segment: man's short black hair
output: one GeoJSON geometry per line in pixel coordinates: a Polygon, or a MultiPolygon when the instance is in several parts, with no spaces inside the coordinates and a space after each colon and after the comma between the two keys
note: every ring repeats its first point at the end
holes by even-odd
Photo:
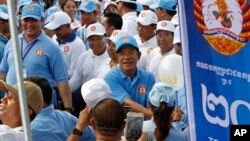
{"type": "Polygon", "coordinates": [[[114,26],[116,30],[117,29],[121,29],[123,24],[123,22],[122,18],[119,14],[115,13],[114,13],[110,12],[112,13],[108,13],[104,16],[107,18],[107,22],[108,26],[114,26]]]}
{"type": "Polygon", "coordinates": [[[101,101],[97,104],[93,110],[93,119],[97,126],[97,129],[101,132],[103,132],[108,133],[106,132],[112,133],[116,133],[120,130],[123,125],[125,117],[125,114],[123,106],[117,101],[113,99],[109,98],[108,98],[101,101]]]}
{"type": "Polygon", "coordinates": [[[137,4],[136,3],[124,2],[122,1],[125,7],[129,8],[133,10],[136,10],[137,8],[137,4]]]}

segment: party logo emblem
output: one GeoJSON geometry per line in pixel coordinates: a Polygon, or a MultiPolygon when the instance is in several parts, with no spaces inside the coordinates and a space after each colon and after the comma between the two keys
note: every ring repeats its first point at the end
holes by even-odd
{"type": "Polygon", "coordinates": [[[226,55],[232,55],[236,53],[242,49],[248,41],[250,36],[249,32],[250,26],[250,14],[249,5],[247,0],[194,0],[193,4],[194,8],[194,14],[196,21],[197,26],[203,35],[205,39],[210,45],[211,47],[221,54],[226,55]]]}

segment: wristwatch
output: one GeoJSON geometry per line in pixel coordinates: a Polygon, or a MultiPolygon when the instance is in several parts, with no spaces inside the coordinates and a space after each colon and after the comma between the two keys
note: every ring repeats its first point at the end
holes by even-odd
{"type": "Polygon", "coordinates": [[[82,136],[83,132],[79,130],[75,127],[74,127],[71,132],[71,134],[73,134],[77,135],[82,136]]]}

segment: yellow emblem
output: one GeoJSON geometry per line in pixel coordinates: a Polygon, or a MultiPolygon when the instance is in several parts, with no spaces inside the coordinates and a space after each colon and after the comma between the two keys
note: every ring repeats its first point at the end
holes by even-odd
{"type": "Polygon", "coordinates": [[[127,42],[128,41],[128,37],[123,37],[122,40],[123,42],[127,42]]]}
{"type": "Polygon", "coordinates": [[[29,9],[30,12],[33,12],[34,11],[34,7],[32,6],[30,6],[29,9]]]}
{"type": "Polygon", "coordinates": [[[167,22],[162,22],[161,25],[162,27],[166,27],[167,26],[167,22]]]}
{"type": "Polygon", "coordinates": [[[245,2],[237,0],[205,0],[207,1],[194,0],[194,14],[196,21],[197,26],[200,31],[205,39],[210,45],[214,50],[223,55],[232,55],[236,53],[242,49],[250,38],[250,33],[249,29],[250,21],[250,17],[248,16],[250,12],[250,8],[248,2],[245,2]]]}
{"type": "Polygon", "coordinates": [[[91,31],[95,31],[96,29],[95,25],[94,27],[93,25],[91,28],[91,31]]]}

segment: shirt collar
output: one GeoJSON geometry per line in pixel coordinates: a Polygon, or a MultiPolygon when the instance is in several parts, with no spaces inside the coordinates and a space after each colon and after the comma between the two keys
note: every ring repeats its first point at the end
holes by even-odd
{"type": "Polygon", "coordinates": [[[0,41],[2,41],[6,44],[8,42],[8,38],[4,36],[4,35],[0,33],[0,41]]]}
{"type": "Polygon", "coordinates": [[[123,21],[124,20],[129,20],[127,19],[132,20],[136,20],[137,18],[137,13],[135,12],[129,12],[125,14],[122,16],[123,21]]]}
{"type": "Polygon", "coordinates": [[[171,50],[163,55],[162,54],[163,57],[166,56],[170,54],[175,54],[175,51],[174,46],[171,50]]]}
{"type": "MultiPolygon", "coordinates": [[[[131,78],[130,77],[123,73],[119,65],[117,65],[118,69],[119,72],[123,79],[127,78],[131,78]]],[[[136,69],[136,74],[134,78],[132,79],[134,80],[138,78],[140,78],[141,74],[141,72],[137,67],[136,69]]]]}
{"type": "Polygon", "coordinates": [[[74,32],[72,32],[72,33],[67,39],[63,41],[64,40],[57,39],[57,40],[60,46],[61,43],[62,44],[63,44],[74,41],[76,37],[76,33],[74,32]]]}
{"type": "MultiPolygon", "coordinates": [[[[46,36],[43,30],[41,30],[41,32],[39,36],[35,39],[34,39],[30,42],[33,42],[35,40],[43,41],[46,36]]],[[[24,33],[23,31],[20,35],[20,38],[25,41],[26,41],[24,37],[24,33]]]]}
{"type": "Polygon", "coordinates": [[[18,132],[23,132],[23,126],[18,127],[12,129],[15,131],[18,132]]]}

